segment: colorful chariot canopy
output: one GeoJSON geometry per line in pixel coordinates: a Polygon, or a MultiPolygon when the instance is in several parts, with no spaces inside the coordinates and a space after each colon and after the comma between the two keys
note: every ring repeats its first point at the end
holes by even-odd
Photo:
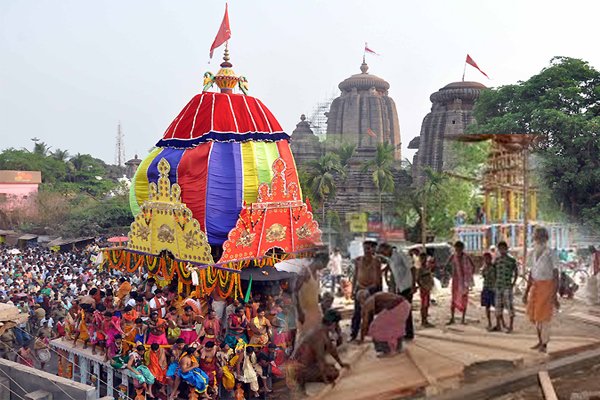
{"type": "MultiPolygon", "coordinates": [[[[235,228],[239,217],[245,206],[256,203],[259,198],[259,187],[264,184],[268,185],[282,173],[285,182],[296,188],[296,202],[303,203],[296,164],[289,145],[290,138],[270,111],[261,101],[247,94],[248,84],[246,78],[234,74],[227,47],[220,70],[215,74],[208,72],[204,75],[203,91],[192,98],[170,125],[156,147],[143,161],[138,168],[131,186],[130,205],[134,215],[138,214],[144,202],[149,199],[149,184],[157,184],[160,176],[159,164],[163,159],[171,166],[167,176],[171,184],[177,184],[181,191],[181,201],[192,213],[211,246],[222,246],[228,239],[230,231],[235,228]],[[284,167],[279,170],[272,168],[278,159],[284,167]],[[209,91],[215,85],[219,88],[219,92],[209,91]],[[236,87],[243,93],[239,94],[232,93],[236,87]]],[[[252,252],[247,249],[243,252],[236,252],[237,256],[252,252]]]]}

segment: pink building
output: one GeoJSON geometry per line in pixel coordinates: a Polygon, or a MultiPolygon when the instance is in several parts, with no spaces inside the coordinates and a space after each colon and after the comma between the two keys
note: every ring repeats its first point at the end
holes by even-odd
{"type": "Polygon", "coordinates": [[[0,170],[0,208],[7,210],[13,209],[14,207],[22,204],[27,201],[30,197],[38,192],[38,187],[41,182],[41,171],[20,171],[0,170]]]}

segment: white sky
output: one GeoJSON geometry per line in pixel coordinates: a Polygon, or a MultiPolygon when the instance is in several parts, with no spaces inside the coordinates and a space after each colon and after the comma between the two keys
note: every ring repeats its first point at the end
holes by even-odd
{"type": "MultiPolygon", "coordinates": [[[[249,78],[250,94],[263,100],[290,134],[302,113],[310,114],[316,103],[338,93],[337,84],[351,74],[358,73],[365,41],[382,57],[369,56],[370,72],[387,80],[398,109],[405,158],[413,155],[404,150],[412,138],[418,135],[423,118],[430,108],[429,95],[449,82],[460,80],[467,51],[491,78],[490,82],[470,67],[465,80],[477,80],[491,87],[523,80],[540,71],[554,55],[582,58],[600,69],[599,30],[600,1],[508,0],[432,0],[420,1],[388,0],[229,0],[232,36],[230,47],[234,71],[249,78]]],[[[223,50],[216,50],[214,62],[208,66],[208,51],[222,18],[225,0],[0,0],[0,148],[32,146],[30,138],[37,137],[54,147],[91,154],[113,163],[117,122],[122,121],[127,159],[137,153],[143,157],[190,98],[201,90],[203,72],[217,70],[223,50]]]]}

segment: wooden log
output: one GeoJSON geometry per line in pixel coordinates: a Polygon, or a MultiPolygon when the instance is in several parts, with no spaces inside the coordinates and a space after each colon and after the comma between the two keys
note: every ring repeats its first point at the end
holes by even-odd
{"type": "Polygon", "coordinates": [[[558,398],[555,391],[548,373],[548,371],[538,371],[538,377],[539,381],[545,400],[558,400],[558,398]]]}

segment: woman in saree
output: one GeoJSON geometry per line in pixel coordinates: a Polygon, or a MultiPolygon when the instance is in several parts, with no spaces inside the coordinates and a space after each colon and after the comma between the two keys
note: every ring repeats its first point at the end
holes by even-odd
{"type": "Polygon", "coordinates": [[[136,326],[135,322],[138,317],[137,311],[133,309],[129,304],[123,309],[121,321],[121,328],[123,332],[123,339],[131,343],[135,343],[136,330],[136,326]]]}
{"type": "Polygon", "coordinates": [[[225,341],[232,349],[236,347],[240,339],[244,341],[244,343],[248,343],[248,338],[246,334],[246,330],[248,325],[248,321],[246,318],[244,307],[240,307],[236,308],[234,313],[229,316],[228,320],[227,333],[225,341]]]}
{"type": "Polygon", "coordinates": [[[127,372],[134,380],[134,387],[143,389],[147,397],[154,398],[152,391],[152,386],[155,382],[155,378],[146,365],[144,365],[144,357],[146,350],[144,345],[138,345],[135,349],[131,351],[127,365],[127,372]]]}

